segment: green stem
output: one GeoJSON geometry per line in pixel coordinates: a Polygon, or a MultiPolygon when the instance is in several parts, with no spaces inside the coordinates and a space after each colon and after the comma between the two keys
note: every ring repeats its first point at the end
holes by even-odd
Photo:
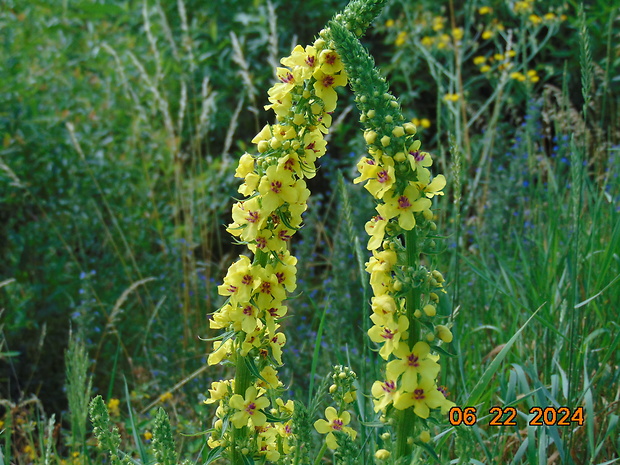
{"type": "MultiPolygon", "coordinates": [[[[244,357],[239,354],[239,351],[237,351],[234,385],[234,393],[245,397],[245,392],[250,385],[251,375],[244,357]]],[[[244,463],[239,444],[239,440],[247,436],[247,427],[240,428],[233,428],[232,430],[231,465],[243,465],[244,463]]]]}
{"type": "Polygon", "coordinates": [[[327,446],[326,442],[324,442],[322,447],[316,457],[314,463],[314,465],[319,465],[324,454],[327,448],[327,446]]]}
{"type": "MultiPolygon", "coordinates": [[[[412,447],[407,442],[407,437],[413,437],[413,433],[415,426],[415,414],[412,409],[407,409],[402,411],[398,412],[396,419],[397,423],[396,428],[397,442],[395,450],[395,460],[410,455],[412,447]]],[[[419,339],[420,327],[418,320],[414,315],[415,311],[420,308],[420,294],[419,287],[415,286],[415,281],[406,296],[406,307],[407,317],[409,321],[409,333],[408,344],[411,349],[419,339]]],[[[406,232],[405,239],[405,244],[407,252],[407,268],[413,271],[412,275],[417,273],[419,266],[419,252],[417,248],[417,233],[415,229],[406,232]]]]}

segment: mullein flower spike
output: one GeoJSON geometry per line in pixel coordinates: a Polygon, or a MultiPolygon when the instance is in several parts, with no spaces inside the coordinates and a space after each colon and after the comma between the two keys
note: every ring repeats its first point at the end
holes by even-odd
{"type": "MultiPolygon", "coordinates": [[[[248,457],[274,462],[288,454],[295,442],[292,432],[293,403],[279,398],[284,388],[277,375],[277,368],[282,365],[282,350],[287,338],[280,330],[279,320],[288,312],[285,303],[288,294],[296,289],[296,258],[290,254],[288,245],[291,238],[302,225],[302,217],[310,193],[304,180],[316,176],[316,161],[326,153],[325,135],[329,129],[337,102],[336,88],[347,84],[347,77],[341,60],[326,30],[311,46],[296,46],[290,56],[281,59],[282,67],[277,68],[278,82],[268,90],[269,102],[265,109],[275,111],[276,123],[265,125],[252,141],[257,151],[241,156],[235,176],[244,180],[238,190],[246,198],[234,204],[232,210],[232,222],[226,230],[254,254],[253,260],[243,254],[231,265],[218,292],[228,300],[212,317],[209,327],[225,331],[208,358],[208,364],[213,365],[228,361],[236,366],[235,380],[213,382],[207,404],[217,403],[213,432],[208,439],[208,445],[219,450],[236,465],[248,457]]],[[[354,0],[335,20],[360,35],[379,12],[386,0],[354,0]]],[[[335,418],[330,409],[328,417],[333,426],[343,422],[343,431],[349,432],[347,412],[340,410],[335,418]]],[[[331,434],[328,439],[330,447],[334,445],[331,434]]]]}
{"type": "MultiPolygon", "coordinates": [[[[372,391],[376,411],[386,413],[395,409],[401,411],[411,409],[417,417],[428,418],[432,409],[440,409],[444,415],[454,404],[444,396],[444,389],[436,384],[440,369],[438,356],[427,342],[435,340],[435,332],[441,341],[449,342],[452,338],[448,327],[436,324],[436,307],[443,289],[444,278],[438,270],[429,270],[420,264],[420,253],[425,240],[436,229],[431,209],[433,196],[441,195],[446,182],[443,174],[432,176],[429,168],[432,164],[431,154],[421,151],[421,142],[415,139],[416,129],[413,124],[405,121],[396,98],[390,94],[387,83],[375,67],[371,57],[353,34],[336,22],[330,22],[329,29],[337,51],[343,62],[360,111],[369,155],[362,158],[357,165],[360,175],[353,182],[365,182],[365,187],[376,200],[376,214],[365,226],[370,238],[367,248],[372,252],[372,257],[366,265],[374,295],[371,302],[373,326],[368,331],[369,338],[380,346],[379,355],[386,361],[385,378],[374,383],[372,391]]],[[[398,438],[404,445],[405,438],[398,438]]]]}

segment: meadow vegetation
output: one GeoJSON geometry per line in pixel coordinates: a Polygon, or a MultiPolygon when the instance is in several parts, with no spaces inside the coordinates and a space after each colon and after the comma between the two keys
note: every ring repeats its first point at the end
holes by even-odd
{"type": "MultiPolygon", "coordinates": [[[[533,1],[430,2],[389,1],[362,39],[423,146],[432,156],[431,174],[446,176],[443,194],[432,197],[433,216],[417,222],[438,228],[425,239],[421,266],[439,271],[436,314],[443,327],[439,379],[455,406],[476,408],[477,422],[454,426],[438,411],[417,428],[413,444],[401,444],[373,406],[372,382],[383,377],[381,347],[369,337],[372,291],[365,268],[369,259],[367,221],[376,214],[372,197],[356,180],[361,157],[370,156],[355,93],[341,86],[324,154],[310,180],[304,224],[291,241],[290,251],[297,259],[296,285],[280,324],[287,339],[278,373],[283,399],[294,399],[297,425],[313,425],[325,416],[331,394],[351,407],[345,423],[357,433],[335,434],[341,448],[327,448],[323,427],[299,429],[306,452],[294,463],[393,464],[395,448],[408,453],[399,463],[548,464],[611,464],[620,461],[620,329],[617,316],[620,298],[620,9],[613,2],[533,1]],[[532,408],[562,408],[584,411],[567,425],[530,425],[532,408]],[[494,406],[516,410],[515,425],[492,425],[494,406]]],[[[237,165],[244,152],[256,151],[251,140],[275,117],[264,109],[281,60],[298,44],[309,44],[346,1],[160,1],[6,1],[0,13],[0,316],[0,464],[217,463],[220,444],[208,443],[214,423],[213,382],[234,377],[232,366],[207,363],[220,331],[210,322],[228,298],[219,291],[229,267],[247,248],[231,243],[231,206],[240,198],[237,165]]],[[[261,456],[275,464],[280,458],[261,456]]]]}

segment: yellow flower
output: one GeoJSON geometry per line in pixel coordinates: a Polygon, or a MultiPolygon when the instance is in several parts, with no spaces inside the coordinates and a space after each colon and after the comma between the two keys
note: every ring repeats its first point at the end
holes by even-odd
{"type": "Polygon", "coordinates": [[[486,57],[482,56],[476,56],[475,58],[474,56],[473,63],[476,65],[480,65],[485,63],[486,59],[486,57]]]}
{"type": "Polygon", "coordinates": [[[292,51],[291,56],[282,58],[281,63],[285,66],[292,68],[298,67],[301,71],[300,76],[302,80],[309,79],[312,75],[318,65],[317,50],[312,46],[306,46],[305,50],[301,45],[297,45],[292,51]]]}
{"type": "Polygon", "coordinates": [[[345,426],[350,423],[351,417],[350,412],[345,411],[338,415],[336,409],[330,406],[326,408],[325,413],[326,420],[322,419],[317,420],[314,424],[316,431],[321,434],[327,434],[326,440],[327,446],[331,449],[336,449],[338,445],[333,431],[341,431],[346,433],[353,439],[355,439],[357,433],[352,428],[345,426]]]}
{"type": "Polygon", "coordinates": [[[302,84],[303,80],[301,75],[301,71],[298,67],[291,70],[287,68],[282,68],[278,67],[276,73],[280,82],[273,85],[268,91],[269,97],[276,100],[282,100],[294,87],[302,84]]]}
{"type": "Polygon", "coordinates": [[[554,20],[556,17],[554,13],[550,12],[549,12],[544,15],[544,19],[548,21],[554,20]]]}
{"type": "Polygon", "coordinates": [[[212,386],[209,390],[210,398],[203,401],[205,404],[209,404],[214,403],[225,397],[228,393],[228,388],[230,387],[231,381],[220,381],[212,382],[212,386]]]}
{"type": "Polygon", "coordinates": [[[173,397],[172,393],[171,392],[167,392],[160,396],[159,401],[161,402],[165,402],[172,399],[173,397]]]}
{"type": "Polygon", "coordinates": [[[253,426],[263,426],[266,422],[266,415],[259,410],[266,408],[269,404],[269,400],[264,397],[260,397],[255,386],[251,386],[246,389],[245,398],[238,394],[233,395],[229,402],[230,407],[239,411],[231,416],[231,421],[236,428],[241,428],[247,425],[250,420],[253,426]]]}
{"type": "Polygon", "coordinates": [[[527,1],[519,1],[517,2],[516,2],[513,8],[514,12],[517,13],[530,11],[532,7],[530,3],[527,1]]]}
{"type": "Polygon", "coordinates": [[[116,398],[111,398],[107,405],[109,412],[112,417],[116,417],[120,416],[120,411],[119,406],[120,404],[120,400],[116,398]]]}
{"type": "Polygon", "coordinates": [[[486,29],[482,34],[481,36],[483,40],[487,40],[493,37],[494,34],[492,30],[486,29]]]}
{"type": "Polygon", "coordinates": [[[385,381],[375,381],[372,386],[371,391],[373,397],[374,411],[377,412],[384,410],[389,405],[393,402],[397,389],[396,380],[388,379],[385,381]]]}
{"type": "Polygon", "coordinates": [[[265,214],[269,214],[285,202],[290,203],[295,203],[298,198],[298,193],[294,186],[295,180],[290,173],[276,165],[273,165],[268,167],[258,186],[258,191],[261,196],[262,208],[265,214]]]}
{"type": "Polygon", "coordinates": [[[386,318],[374,313],[370,317],[374,324],[367,332],[371,340],[376,343],[383,344],[379,352],[380,356],[385,360],[399,347],[401,339],[409,327],[409,320],[405,315],[401,315],[396,322],[392,317],[386,318]]]}
{"type": "Polygon", "coordinates": [[[530,82],[535,83],[539,81],[539,76],[538,76],[536,71],[534,70],[529,70],[527,73],[527,78],[530,82]]]}
{"type": "Polygon", "coordinates": [[[427,47],[431,47],[433,45],[434,41],[433,37],[425,36],[421,39],[421,44],[427,47]]]}
{"type": "Polygon", "coordinates": [[[443,174],[439,174],[433,178],[430,184],[428,184],[421,182],[417,182],[416,185],[417,187],[426,197],[431,198],[437,195],[445,195],[441,190],[446,186],[446,180],[443,174]]]}
{"type": "Polygon", "coordinates": [[[337,94],[333,87],[341,86],[345,86],[347,82],[346,76],[341,74],[335,75],[324,73],[321,68],[314,73],[316,80],[314,87],[317,96],[324,101],[324,112],[332,112],[336,108],[337,94]]]}
{"type": "Polygon", "coordinates": [[[504,55],[500,53],[497,53],[493,55],[493,59],[497,61],[503,61],[505,57],[504,56],[504,55]]]}
{"type": "Polygon", "coordinates": [[[389,28],[394,26],[395,22],[393,19],[389,19],[385,22],[385,26],[389,28]]]}
{"type": "Polygon", "coordinates": [[[462,28],[453,28],[452,31],[452,35],[455,41],[459,41],[463,38],[464,32],[462,28]]]}
{"type": "Polygon", "coordinates": [[[444,95],[444,101],[449,102],[454,102],[458,101],[460,97],[459,94],[451,93],[449,93],[444,95]]]}
{"type": "Polygon", "coordinates": [[[539,16],[535,14],[531,14],[529,17],[530,22],[531,22],[535,25],[541,24],[542,20],[539,16]]]}
{"type": "Polygon", "coordinates": [[[438,16],[433,18],[433,23],[432,27],[435,32],[439,31],[443,29],[444,28],[444,24],[446,20],[444,17],[443,17],[438,16]]]}
{"type": "MultiPolygon", "coordinates": [[[[333,50],[325,49],[320,52],[319,59],[320,67],[322,71],[326,74],[330,74],[332,75],[344,69],[344,66],[338,54],[333,50]]],[[[314,76],[318,81],[318,78],[315,72],[314,76]]],[[[346,85],[346,80],[344,84],[337,84],[340,85],[346,85]]]]}
{"type": "Polygon", "coordinates": [[[526,80],[526,78],[522,73],[518,72],[514,72],[510,74],[510,78],[516,80],[520,82],[522,82],[526,80]]]}
{"type": "Polygon", "coordinates": [[[400,410],[403,410],[413,406],[415,414],[422,418],[428,418],[430,413],[430,408],[439,408],[448,402],[442,393],[438,390],[434,380],[427,378],[422,378],[413,392],[398,392],[394,401],[394,407],[400,410]]]}
{"type": "Polygon", "coordinates": [[[478,12],[480,15],[484,15],[489,14],[493,12],[493,10],[491,7],[487,6],[484,6],[479,8],[478,12]]]}
{"type": "Polygon", "coordinates": [[[403,193],[399,194],[391,190],[384,195],[385,204],[378,206],[377,210],[382,217],[390,219],[398,216],[398,222],[401,227],[406,230],[412,230],[416,223],[414,215],[415,212],[420,212],[431,207],[431,201],[426,198],[420,198],[420,192],[414,185],[410,185],[405,188],[403,193]]]}
{"type": "Polygon", "coordinates": [[[150,431],[146,431],[143,435],[143,436],[146,441],[150,441],[152,439],[153,435],[150,431]]]}
{"type": "Polygon", "coordinates": [[[399,47],[405,44],[407,38],[407,34],[406,31],[400,31],[395,40],[395,42],[394,42],[397,47],[399,47]]]}
{"type": "Polygon", "coordinates": [[[420,121],[420,125],[424,128],[426,129],[430,127],[431,125],[431,123],[429,119],[427,118],[422,118],[420,121]]]}
{"type": "Polygon", "coordinates": [[[233,235],[240,236],[242,240],[250,242],[256,239],[258,230],[262,228],[269,215],[264,212],[260,205],[258,197],[254,197],[245,201],[238,202],[233,205],[232,212],[233,223],[228,226],[227,231],[233,235]]]}
{"type": "Polygon", "coordinates": [[[406,391],[411,392],[417,387],[419,374],[421,378],[427,378],[434,380],[439,372],[440,367],[437,361],[439,357],[430,354],[430,347],[426,342],[420,341],[414,345],[413,349],[410,350],[407,344],[402,344],[394,351],[394,355],[399,359],[390,361],[387,365],[386,369],[386,373],[389,379],[397,379],[402,375],[401,382],[402,388],[406,391]]]}
{"type": "Polygon", "coordinates": [[[488,65],[485,65],[481,67],[480,70],[483,73],[489,72],[491,69],[492,68],[488,65]]]}
{"type": "Polygon", "coordinates": [[[382,243],[384,238],[385,232],[385,227],[387,226],[388,220],[384,218],[379,215],[375,215],[371,220],[366,223],[365,228],[366,233],[370,236],[370,239],[367,246],[367,250],[374,250],[378,248],[382,243]]]}
{"type": "Polygon", "coordinates": [[[241,255],[239,260],[233,263],[229,268],[223,284],[218,287],[218,295],[231,296],[231,302],[235,303],[240,302],[248,302],[252,293],[260,284],[260,280],[256,274],[258,270],[252,266],[250,260],[247,256],[241,255]]]}

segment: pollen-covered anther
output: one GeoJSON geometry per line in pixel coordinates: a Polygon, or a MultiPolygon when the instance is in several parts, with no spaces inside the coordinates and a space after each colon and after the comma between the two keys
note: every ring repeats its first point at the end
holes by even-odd
{"type": "Polygon", "coordinates": [[[402,209],[406,209],[410,207],[411,207],[411,203],[408,197],[404,195],[403,195],[398,198],[398,208],[402,209]]]}

